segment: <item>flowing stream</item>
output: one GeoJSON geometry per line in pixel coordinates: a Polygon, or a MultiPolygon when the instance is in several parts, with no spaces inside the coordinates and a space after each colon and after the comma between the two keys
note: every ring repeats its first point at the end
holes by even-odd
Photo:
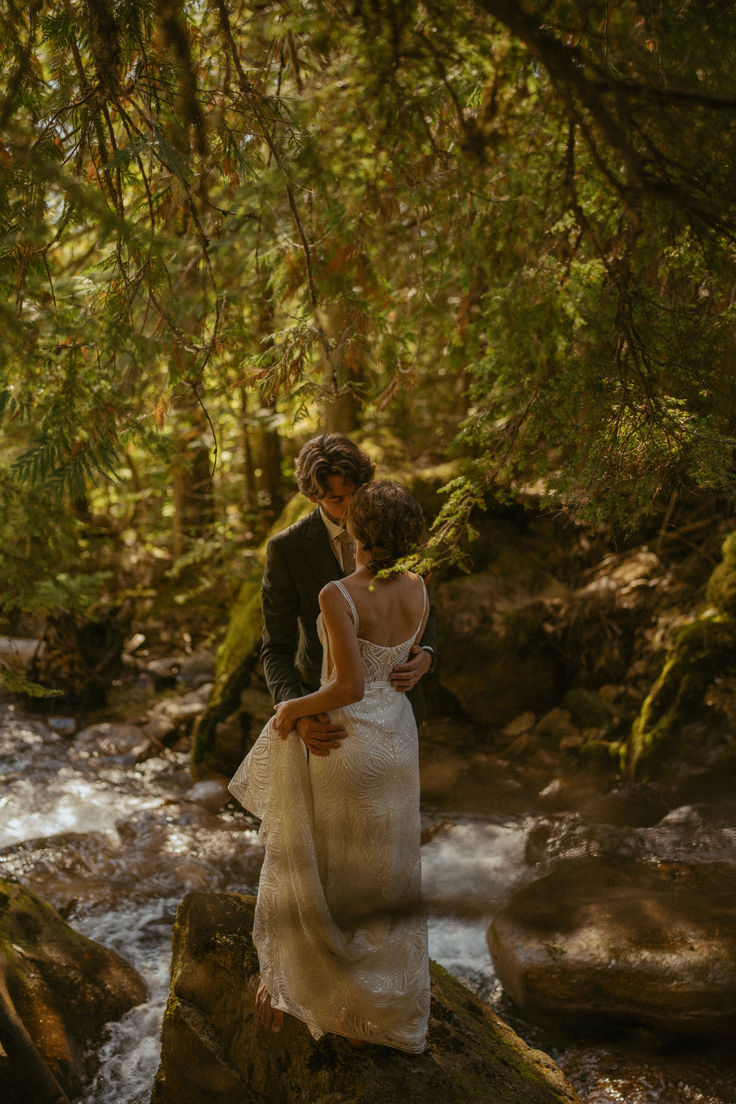
{"type": "MultiPolygon", "coordinates": [[[[0,875],[17,878],[59,908],[74,928],[120,953],[146,977],[150,998],[108,1029],[101,1051],[99,1071],[81,1099],[84,1104],[147,1104],[158,1065],[161,1018],[167,997],[171,928],[180,899],[189,891],[255,891],[262,852],[251,820],[241,811],[211,812],[186,797],[191,787],[186,751],[169,750],[137,764],[133,751],[66,739],[15,705],[0,703],[0,875]]],[[[495,903],[514,885],[535,873],[525,858],[527,839],[536,822],[521,794],[502,793],[496,769],[495,784],[478,781],[465,809],[443,809],[441,801],[427,801],[424,810],[423,882],[430,908],[430,955],[487,999],[530,1043],[549,1050],[576,1087],[583,1104],[736,1104],[735,1065],[701,1048],[668,1048],[638,1035],[603,1041],[552,1044],[507,1005],[494,975],[485,934],[495,903]],[[476,798],[479,792],[488,793],[485,810],[476,798]]],[[[733,863],[733,835],[714,828],[706,838],[733,863]]],[[[667,839],[677,849],[677,817],[667,839]]]]}

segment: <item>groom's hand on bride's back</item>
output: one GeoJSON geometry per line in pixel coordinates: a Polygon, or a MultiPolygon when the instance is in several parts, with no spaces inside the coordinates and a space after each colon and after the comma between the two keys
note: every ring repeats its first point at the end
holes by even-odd
{"type": "Polygon", "coordinates": [[[327,756],[331,750],[340,748],[342,739],[347,736],[344,727],[330,722],[328,714],[320,714],[316,716],[301,717],[296,723],[296,730],[301,740],[314,756],[327,756]]]}
{"type": "Polygon", "coordinates": [[[432,658],[428,651],[419,645],[415,644],[411,646],[409,657],[405,662],[396,666],[390,674],[389,679],[394,688],[405,692],[411,690],[430,669],[432,665],[432,658]]]}

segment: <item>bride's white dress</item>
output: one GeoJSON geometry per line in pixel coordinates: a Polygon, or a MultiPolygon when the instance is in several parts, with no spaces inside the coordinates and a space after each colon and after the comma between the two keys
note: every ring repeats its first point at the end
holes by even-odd
{"type": "MultiPolygon", "coordinates": [[[[262,821],[259,835],[265,847],[253,933],[262,977],[275,1007],[304,1021],[315,1038],[329,1032],[417,1053],[424,1050],[430,1000],[426,920],[421,907],[420,831],[417,729],[408,699],[387,681],[392,668],[406,658],[416,635],[391,648],[358,638],[366,691],[361,701],[331,712],[333,722],[343,724],[348,736],[326,757],[308,756],[296,733],[282,741],[269,721],[228,786],[240,803],[262,821]]],[[[319,631],[324,653],[322,682],[330,680],[331,670],[326,634],[320,620],[319,631]]],[[[337,583],[350,606],[357,633],[358,615],[346,589],[337,583]]]]}

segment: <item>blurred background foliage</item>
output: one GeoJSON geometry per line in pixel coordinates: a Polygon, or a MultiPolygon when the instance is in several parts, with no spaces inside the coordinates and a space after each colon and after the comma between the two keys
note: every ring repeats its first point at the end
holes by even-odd
{"type": "Polygon", "coordinates": [[[477,502],[534,487],[545,506],[630,528],[698,494],[732,495],[735,403],[734,234],[736,227],[736,24],[726,6],[705,0],[603,2],[599,0],[479,0],[475,3],[305,0],[55,0],[2,0],[0,118],[0,411],[3,433],[0,449],[0,633],[21,633],[32,618],[85,607],[99,596],[151,595],[154,582],[182,606],[207,590],[224,608],[242,567],[292,492],[291,461],[304,438],[325,429],[399,442],[404,459],[421,468],[454,456],[460,467],[435,530],[437,556],[453,557],[477,502]]]}

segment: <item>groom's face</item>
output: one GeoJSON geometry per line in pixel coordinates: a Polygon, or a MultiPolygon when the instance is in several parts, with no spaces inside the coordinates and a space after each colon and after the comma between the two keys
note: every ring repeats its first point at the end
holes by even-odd
{"type": "Polygon", "coordinates": [[[337,524],[341,523],[344,516],[350,506],[357,487],[355,483],[338,475],[329,475],[327,479],[327,488],[321,497],[314,498],[313,501],[317,502],[329,519],[337,524]]]}

